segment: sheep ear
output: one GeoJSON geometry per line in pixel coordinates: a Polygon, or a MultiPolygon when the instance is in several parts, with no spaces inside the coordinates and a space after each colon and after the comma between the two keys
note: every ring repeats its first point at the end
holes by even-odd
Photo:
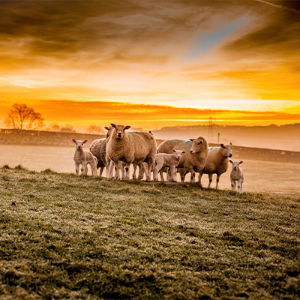
{"type": "Polygon", "coordinates": [[[191,139],[189,140],[193,142],[194,140],[195,139],[191,139]]]}
{"type": "Polygon", "coordinates": [[[116,125],[112,123],[111,122],[111,126],[114,128],[116,128],[116,125]]]}
{"type": "Polygon", "coordinates": [[[128,125],[126,126],[125,126],[124,130],[130,129],[132,127],[128,125]]]}
{"type": "Polygon", "coordinates": [[[228,161],[232,164],[233,164],[233,161],[231,160],[228,161]]]}
{"type": "Polygon", "coordinates": [[[185,152],[186,151],[182,151],[181,154],[184,154],[185,152]]]}
{"type": "Polygon", "coordinates": [[[239,164],[242,164],[243,162],[244,161],[240,161],[239,164]]]}
{"type": "Polygon", "coordinates": [[[224,144],[220,144],[221,147],[224,148],[225,148],[224,144]]]}
{"type": "Polygon", "coordinates": [[[74,139],[71,140],[76,144],[76,140],[74,139]]]}
{"type": "Polygon", "coordinates": [[[109,130],[109,128],[107,126],[103,127],[107,130],[109,130]]]}
{"type": "Polygon", "coordinates": [[[85,140],[81,143],[84,144],[88,141],[86,140],[85,140]]]}

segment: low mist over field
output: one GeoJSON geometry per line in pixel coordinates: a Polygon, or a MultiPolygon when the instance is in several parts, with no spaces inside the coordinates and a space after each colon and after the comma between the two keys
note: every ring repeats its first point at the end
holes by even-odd
{"type": "Polygon", "coordinates": [[[300,124],[276,126],[277,125],[263,126],[219,126],[215,124],[210,124],[212,125],[200,126],[166,127],[156,131],[154,131],[155,136],[160,139],[166,139],[177,138],[182,139],[193,138],[199,136],[203,136],[207,138],[210,143],[226,143],[231,142],[235,145],[261,148],[278,149],[297,151],[300,151],[300,124]]]}

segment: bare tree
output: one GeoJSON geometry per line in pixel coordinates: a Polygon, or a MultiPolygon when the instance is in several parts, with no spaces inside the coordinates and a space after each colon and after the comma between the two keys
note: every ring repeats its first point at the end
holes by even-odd
{"type": "Polygon", "coordinates": [[[25,104],[14,104],[11,108],[11,109],[8,113],[5,123],[6,125],[15,129],[35,129],[39,127],[43,127],[43,119],[40,113],[36,112],[33,108],[30,107],[25,104]]]}

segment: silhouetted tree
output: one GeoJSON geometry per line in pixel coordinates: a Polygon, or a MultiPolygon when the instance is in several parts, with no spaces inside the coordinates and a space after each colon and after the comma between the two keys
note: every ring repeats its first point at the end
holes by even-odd
{"type": "Polygon", "coordinates": [[[25,104],[14,104],[9,111],[6,119],[5,122],[6,125],[15,129],[35,129],[39,127],[43,127],[43,119],[40,113],[36,112],[33,108],[30,107],[25,104]]]}

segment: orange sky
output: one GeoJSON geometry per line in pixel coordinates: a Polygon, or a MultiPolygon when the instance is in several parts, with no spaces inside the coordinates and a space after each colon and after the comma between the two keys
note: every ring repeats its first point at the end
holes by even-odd
{"type": "Polygon", "coordinates": [[[71,124],[77,127],[86,127],[92,124],[105,125],[111,121],[130,124],[137,127],[157,128],[165,126],[191,125],[201,123],[213,118],[221,124],[267,125],[272,123],[281,124],[300,122],[300,62],[299,55],[300,7],[296,1],[271,0],[267,1],[246,0],[242,1],[224,0],[171,0],[167,2],[155,0],[146,1],[130,0],[60,1],[56,0],[48,1],[29,0],[11,1],[4,0],[1,4],[2,14],[0,26],[0,122],[4,120],[10,105],[14,103],[26,103],[41,112],[47,124],[71,124]]]}

